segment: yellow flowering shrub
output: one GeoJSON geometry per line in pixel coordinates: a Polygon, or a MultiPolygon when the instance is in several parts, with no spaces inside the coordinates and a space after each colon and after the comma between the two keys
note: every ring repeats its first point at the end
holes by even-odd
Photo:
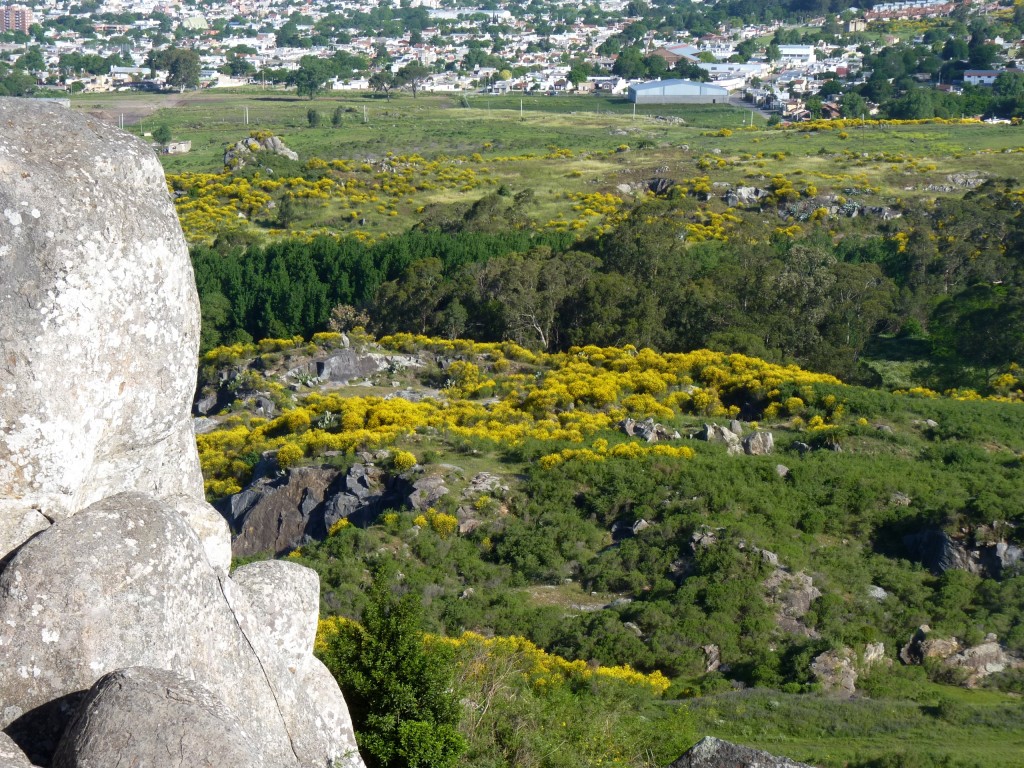
{"type": "Polygon", "coordinates": [[[670,685],[669,679],[659,671],[648,674],[641,673],[628,666],[608,666],[592,665],[582,660],[569,660],[546,652],[523,637],[507,636],[488,638],[473,632],[464,632],[460,637],[426,636],[426,643],[448,646],[457,652],[457,657],[468,658],[478,657],[481,651],[487,655],[517,659],[521,664],[521,673],[534,688],[541,690],[560,686],[569,681],[614,681],[630,686],[641,687],[656,695],[664,693],[670,685]]]}
{"type": "Polygon", "coordinates": [[[407,451],[398,450],[393,453],[391,457],[393,466],[398,472],[403,472],[412,468],[418,463],[415,455],[407,451]]]}

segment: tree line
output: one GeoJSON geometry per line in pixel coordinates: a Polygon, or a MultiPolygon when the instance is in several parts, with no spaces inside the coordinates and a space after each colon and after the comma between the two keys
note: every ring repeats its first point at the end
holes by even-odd
{"type": "Polygon", "coordinates": [[[649,346],[656,349],[686,350],[705,347],[794,362],[852,380],[871,381],[859,364],[864,350],[881,333],[930,334],[934,361],[948,363],[959,377],[967,366],[991,372],[1024,356],[1024,231],[1020,219],[1021,200],[1009,188],[990,182],[959,200],[906,204],[895,221],[858,222],[837,233],[819,222],[795,236],[759,230],[766,225],[750,215],[725,239],[695,241],[686,225],[697,203],[691,198],[671,196],[644,202],[606,235],[576,241],[568,234],[542,234],[514,228],[516,202],[496,193],[483,197],[459,219],[433,222],[434,229],[409,233],[370,245],[346,237],[279,241],[265,245],[196,247],[192,255],[202,302],[204,347],[244,339],[308,335],[325,327],[332,308],[345,304],[366,312],[374,332],[404,331],[487,341],[510,339],[534,349],[556,350],[584,344],[649,346]]]}

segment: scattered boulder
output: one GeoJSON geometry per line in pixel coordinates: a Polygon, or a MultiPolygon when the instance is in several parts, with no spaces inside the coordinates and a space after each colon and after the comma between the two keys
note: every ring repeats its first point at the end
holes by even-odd
{"type": "Polygon", "coordinates": [[[881,642],[876,643],[870,643],[866,644],[865,649],[862,655],[862,664],[866,669],[880,663],[886,663],[891,666],[891,660],[887,659],[885,653],[885,645],[881,642]]]}
{"type": "Polygon", "coordinates": [[[630,437],[638,437],[650,443],[666,440],[676,440],[681,439],[680,433],[675,430],[670,431],[665,427],[651,418],[638,422],[628,416],[617,424],[618,428],[630,437]]]}
{"type": "Polygon", "coordinates": [[[703,432],[698,437],[709,442],[722,442],[726,444],[728,455],[738,455],[743,454],[744,450],[739,437],[729,429],[720,425],[709,423],[705,423],[703,432]]]}
{"type": "Polygon", "coordinates": [[[881,587],[874,585],[870,585],[867,590],[867,596],[880,602],[884,600],[888,597],[888,592],[881,587]]]}
{"type": "Polygon", "coordinates": [[[761,456],[770,454],[774,447],[773,433],[760,430],[743,438],[741,442],[744,453],[748,455],[761,456]]]}
{"type": "Polygon", "coordinates": [[[854,694],[857,675],[853,660],[853,653],[851,649],[845,647],[840,649],[827,651],[819,655],[812,660],[810,669],[815,678],[822,686],[824,690],[850,695],[854,694]]]}
{"type": "Polygon", "coordinates": [[[107,674],[93,685],[61,740],[53,762],[54,768],[96,768],[119,765],[143,765],[153,768],[260,768],[266,764],[239,718],[208,690],[198,683],[174,672],[146,667],[132,667],[107,674]]]}
{"type": "Polygon", "coordinates": [[[975,687],[987,676],[1008,670],[1024,668],[1024,659],[1010,653],[1000,645],[995,634],[990,634],[978,645],[969,647],[944,659],[944,666],[961,671],[965,676],[962,684],[969,688],[975,687]]]}
{"type": "Polygon", "coordinates": [[[656,177],[645,181],[646,190],[658,196],[666,195],[670,192],[672,188],[676,186],[677,182],[663,177],[656,177]]]}
{"type": "Polygon", "coordinates": [[[780,566],[763,582],[768,602],[776,607],[776,621],[780,628],[787,632],[808,637],[817,637],[817,633],[803,623],[802,619],[810,609],[813,602],[822,595],[820,590],[815,586],[811,577],[803,572],[791,573],[780,566]]]}
{"type": "Polygon", "coordinates": [[[721,660],[721,654],[719,646],[712,644],[702,646],[701,650],[703,651],[705,659],[705,673],[711,673],[720,669],[722,665],[721,660]]]}
{"type": "Polygon", "coordinates": [[[257,153],[265,152],[282,156],[294,161],[299,159],[298,154],[287,147],[279,137],[271,135],[265,135],[260,132],[253,132],[250,136],[237,142],[226,150],[223,157],[224,166],[237,170],[254,160],[257,153]]]}
{"type": "Polygon", "coordinates": [[[786,466],[782,464],[776,464],[775,471],[778,476],[783,479],[787,478],[790,474],[790,469],[786,466]]]}
{"type": "Polygon", "coordinates": [[[958,671],[962,677],[962,684],[967,687],[976,687],[986,676],[1010,669],[1024,669],[1024,659],[1009,652],[999,643],[996,635],[990,634],[978,645],[966,647],[956,638],[936,638],[930,636],[931,632],[929,625],[921,625],[909,641],[900,651],[900,659],[906,664],[921,664],[927,659],[938,659],[946,669],[958,671]]]}
{"type": "Polygon", "coordinates": [[[651,526],[646,520],[642,519],[629,521],[623,520],[615,521],[611,528],[611,533],[613,541],[620,541],[624,539],[634,537],[651,526]]]}
{"type": "Polygon", "coordinates": [[[770,195],[770,191],[757,187],[743,186],[728,190],[723,196],[725,204],[731,207],[741,206],[747,206],[759,204],[762,200],[770,195]]]}
{"type": "Polygon", "coordinates": [[[813,768],[812,766],[781,757],[759,750],[711,737],[705,737],[689,750],[668,766],[668,768],[813,768]]]}

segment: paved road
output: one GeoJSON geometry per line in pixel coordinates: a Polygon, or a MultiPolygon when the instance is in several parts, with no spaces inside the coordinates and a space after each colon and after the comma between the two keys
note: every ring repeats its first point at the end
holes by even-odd
{"type": "Polygon", "coordinates": [[[745,101],[739,97],[729,96],[729,104],[736,107],[746,109],[754,112],[758,114],[766,120],[772,116],[773,112],[761,109],[754,106],[751,102],[745,101]]]}

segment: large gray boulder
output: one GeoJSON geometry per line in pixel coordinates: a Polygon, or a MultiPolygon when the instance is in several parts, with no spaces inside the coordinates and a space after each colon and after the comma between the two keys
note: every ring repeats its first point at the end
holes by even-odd
{"type": "Polygon", "coordinates": [[[260,628],[248,633],[261,646],[256,649],[261,658],[272,658],[283,662],[268,670],[268,679],[274,690],[294,741],[316,745],[318,753],[326,753],[336,766],[358,765],[358,751],[348,709],[339,689],[329,671],[311,652],[315,640],[319,617],[319,580],[315,572],[295,564],[282,561],[262,561],[243,566],[234,573],[231,581],[249,602],[248,619],[260,628]]]}
{"type": "MultiPolygon", "coordinates": [[[[345,757],[353,767],[362,764],[349,750],[351,730],[336,683],[311,657],[310,606],[316,604],[313,574],[290,575],[277,586],[282,604],[303,606],[301,632],[270,620],[251,582],[228,579],[230,540],[226,521],[205,502],[189,410],[197,370],[198,304],[187,250],[155,156],[139,141],[52,104],[0,98],[0,454],[0,713],[2,760],[20,768],[24,757],[49,766],[59,738],[89,689],[106,674],[137,666],[176,673],[208,690],[246,730],[248,746],[266,765],[311,768],[345,757]]],[[[216,729],[195,736],[217,746],[216,729]]],[[[117,745],[97,743],[98,754],[112,754],[117,745]]]]}
{"type": "MultiPolygon", "coordinates": [[[[67,714],[43,706],[89,689],[101,675],[131,666],[146,666],[175,671],[202,682],[231,708],[260,724],[252,735],[260,752],[277,764],[295,763],[286,726],[266,679],[263,662],[254,652],[223,592],[229,580],[221,580],[209,564],[196,534],[179,514],[140,494],[123,494],[97,503],[71,517],[60,521],[23,545],[0,575],[0,699],[5,705],[0,729],[17,719],[19,732],[35,732],[43,742],[62,732],[67,714]]],[[[49,745],[40,743],[44,755],[49,745]]]]}
{"type": "Polygon", "coordinates": [[[812,768],[812,766],[748,747],[711,737],[705,737],[671,764],[667,768],[812,768]]]}
{"type": "Polygon", "coordinates": [[[185,494],[202,500],[202,481],[188,412],[195,383],[199,325],[198,302],[187,248],[157,158],[141,141],[52,103],[0,97],[0,331],[0,542],[6,547],[26,531],[25,516],[29,510],[50,521],[70,516],[97,500],[124,491],[141,491],[157,497],[185,494]]]}
{"type": "Polygon", "coordinates": [[[262,768],[266,764],[242,722],[211,692],[196,682],[174,672],[146,667],[134,667],[106,674],[92,687],[63,736],[53,761],[53,768],[107,768],[120,765],[137,765],[149,768],[262,768]]]}

